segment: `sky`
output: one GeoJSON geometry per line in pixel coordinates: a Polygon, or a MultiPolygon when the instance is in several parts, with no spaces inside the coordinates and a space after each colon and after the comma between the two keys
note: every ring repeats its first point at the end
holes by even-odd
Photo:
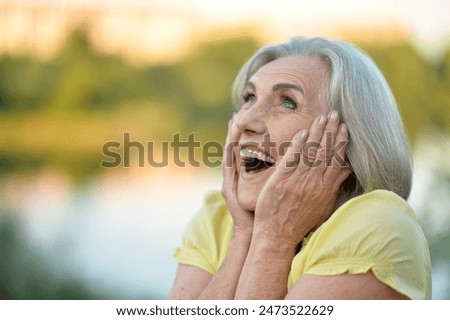
{"type": "MultiPolygon", "coordinates": [[[[193,0],[186,1],[174,0],[14,0],[14,2],[33,3],[48,3],[74,5],[125,7],[148,7],[167,10],[182,11],[200,18],[213,24],[222,23],[243,23],[250,21],[260,20],[286,28],[290,26],[309,27],[335,25],[381,25],[385,23],[396,24],[407,27],[414,37],[425,44],[432,45],[450,38],[450,0],[373,0],[369,1],[353,0],[313,0],[309,1],[275,0],[251,0],[229,1],[193,0]]],[[[0,2],[7,2],[13,0],[0,0],[0,2]]]]}

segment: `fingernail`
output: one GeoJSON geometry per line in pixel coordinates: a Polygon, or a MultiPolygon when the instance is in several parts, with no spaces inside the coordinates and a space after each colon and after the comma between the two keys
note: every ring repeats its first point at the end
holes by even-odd
{"type": "Polygon", "coordinates": [[[337,110],[336,112],[335,110],[331,112],[331,120],[336,121],[338,119],[338,115],[337,110]]]}
{"type": "Polygon", "coordinates": [[[342,124],[341,125],[341,132],[346,133],[347,131],[347,127],[345,123],[344,123],[342,124]]]}
{"type": "Polygon", "coordinates": [[[304,138],[307,134],[308,130],[307,129],[303,129],[305,130],[302,130],[301,134],[301,138],[304,138]]]}
{"type": "Polygon", "coordinates": [[[319,124],[323,125],[325,122],[326,121],[326,117],[323,115],[322,115],[319,120],[319,124]]]}

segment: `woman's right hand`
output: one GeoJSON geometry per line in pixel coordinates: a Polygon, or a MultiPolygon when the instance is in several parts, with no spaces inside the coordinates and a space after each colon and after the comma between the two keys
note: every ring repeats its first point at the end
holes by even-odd
{"type": "Polygon", "coordinates": [[[316,229],[330,217],[336,205],[341,185],[351,172],[350,166],[344,161],[348,137],[347,124],[340,124],[337,111],[332,111],[328,116],[322,115],[315,119],[309,130],[303,130],[294,136],[290,146],[278,164],[275,171],[265,184],[257,201],[256,212],[255,232],[286,243],[294,249],[311,230],[316,229]]]}
{"type": "Polygon", "coordinates": [[[238,202],[237,193],[238,171],[238,164],[236,163],[235,148],[238,148],[238,135],[239,133],[237,129],[233,124],[233,119],[230,119],[228,126],[228,132],[224,150],[222,165],[223,173],[222,195],[225,199],[228,208],[233,218],[235,235],[241,233],[248,235],[253,234],[254,213],[243,209],[238,202]]]}

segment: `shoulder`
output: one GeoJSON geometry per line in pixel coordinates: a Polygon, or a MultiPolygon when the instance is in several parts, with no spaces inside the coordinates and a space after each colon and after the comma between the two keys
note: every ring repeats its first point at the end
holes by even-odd
{"type": "Polygon", "coordinates": [[[202,209],[191,219],[183,236],[182,246],[176,249],[174,256],[178,263],[196,266],[213,274],[216,272],[221,262],[224,258],[233,232],[233,222],[225,201],[220,192],[210,192],[205,198],[202,209]]]}
{"type": "Polygon", "coordinates": [[[348,201],[341,206],[322,227],[325,232],[335,228],[343,229],[352,233],[364,232],[366,235],[369,231],[378,232],[380,237],[383,234],[395,234],[404,237],[420,238],[417,240],[424,240],[424,237],[413,210],[406,201],[391,191],[383,190],[376,190],[366,194],[356,197],[348,201]]]}
{"type": "Polygon", "coordinates": [[[428,246],[426,239],[412,209],[405,200],[392,192],[384,190],[376,190],[350,200],[340,207],[320,228],[316,230],[302,250],[305,260],[303,273],[318,275],[361,274],[371,270],[380,281],[413,298],[425,298],[429,287],[430,277],[430,264],[428,246]]]}
{"type": "Polygon", "coordinates": [[[317,237],[327,241],[327,246],[334,246],[334,249],[342,249],[344,253],[365,257],[372,255],[378,258],[392,261],[393,257],[403,254],[409,257],[418,254],[422,256],[428,253],[428,245],[424,235],[413,210],[406,201],[394,193],[386,190],[376,190],[350,200],[343,205],[332,215],[330,219],[317,230],[317,237]]]}
{"type": "Polygon", "coordinates": [[[336,210],[335,214],[341,217],[351,214],[363,213],[381,213],[387,210],[389,211],[407,215],[414,218],[415,215],[412,209],[405,200],[393,192],[385,190],[375,190],[351,199],[343,204],[341,207],[336,210]]]}
{"type": "Polygon", "coordinates": [[[204,200],[204,205],[214,205],[225,204],[225,201],[222,195],[219,191],[212,191],[208,193],[207,193],[204,200]]]}
{"type": "Polygon", "coordinates": [[[215,241],[221,241],[224,232],[226,232],[232,225],[232,219],[227,207],[226,203],[221,193],[217,191],[213,191],[206,195],[201,209],[193,218],[190,222],[185,235],[191,234],[201,238],[201,240],[208,240],[208,242],[215,241]]]}
{"type": "Polygon", "coordinates": [[[204,199],[203,206],[198,214],[191,220],[190,225],[196,225],[200,224],[204,228],[217,230],[224,222],[228,222],[231,217],[226,204],[225,200],[220,192],[216,191],[212,191],[207,194],[204,199]]]}

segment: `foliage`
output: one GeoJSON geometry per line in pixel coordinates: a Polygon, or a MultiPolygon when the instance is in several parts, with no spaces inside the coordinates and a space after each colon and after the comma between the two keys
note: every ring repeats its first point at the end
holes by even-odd
{"type": "Polygon", "coordinates": [[[386,47],[365,46],[364,50],[372,57],[384,74],[395,96],[408,133],[412,141],[416,140],[421,129],[428,127],[436,127],[443,131],[450,132],[450,58],[450,49],[448,50],[447,55],[436,65],[423,59],[414,49],[409,43],[398,43],[398,44],[386,47]]]}
{"type": "MultiPolygon", "coordinates": [[[[130,132],[132,136],[147,141],[160,141],[169,139],[179,131],[184,138],[193,131],[201,141],[213,140],[223,142],[226,132],[226,123],[231,111],[229,94],[231,85],[239,68],[259,46],[254,38],[244,37],[204,43],[178,62],[168,65],[135,66],[117,56],[101,54],[92,49],[89,39],[80,28],[70,36],[66,45],[56,57],[47,61],[42,61],[30,56],[0,56],[0,159],[0,169],[3,174],[19,170],[32,170],[46,166],[58,166],[76,179],[82,179],[95,174],[102,159],[101,148],[104,143],[111,140],[117,141],[123,132],[130,132]]],[[[450,49],[439,63],[431,64],[418,54],[408,42],[385,46],[363,46],[383,71],[396,97],[409,134],[414,142],[421,130],[431,124],[448,133],[450,128],[450,49]]]]}

